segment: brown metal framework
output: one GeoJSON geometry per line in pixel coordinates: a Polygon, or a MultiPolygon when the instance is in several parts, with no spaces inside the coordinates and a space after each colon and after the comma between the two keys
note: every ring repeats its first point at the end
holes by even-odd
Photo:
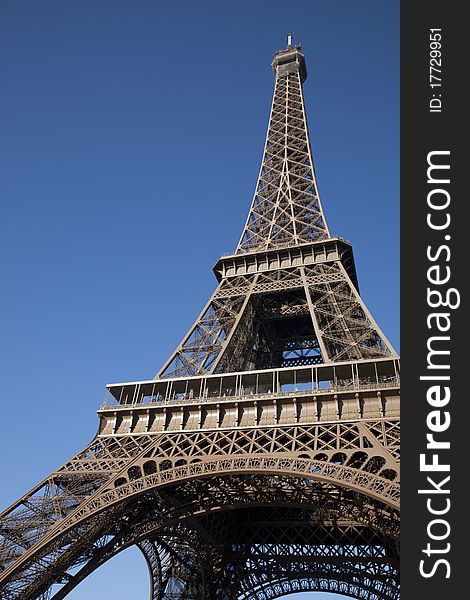
{"type": "Polygon", "coordinates": [[[221,257],[214,269],[219,284],[191,329],[153,380],[110,385],[99,415],[99,430],[90,445],[0,514],[0,590],[2,599],[62,598],[94,570],[128,546],[137,545],[146,557],[151,579],[151,599],[265,600],[301,590],[324,590],[368,600],[398,599],[399,455],[399,358],[367,310],[359,294],[351,246],[344,240],[330,236],[322,210],[315,178],[302,91],[306,70],[303,52],[289,42],[287,49],[274,54],[275,88],[264,154],[254,199],[235,255],[221,257]]]}

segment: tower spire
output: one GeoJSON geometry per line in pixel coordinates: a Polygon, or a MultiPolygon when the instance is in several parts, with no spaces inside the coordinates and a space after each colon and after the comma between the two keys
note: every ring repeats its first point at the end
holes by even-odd
{"type": "Polygon", "coordinates": [[[324,239],[330,236],[321,205],[315,175],[303,96],[302,84],[307,76],[305,58],[300,46],[292,47],[292,32],[287,35],[287,49],[275,53],[272,64],[275,81],[274,94],[261,167],[255,193],[246,224],[237,248],[237,253],[242,253],[286,247],[324,239]]]}
{"type": "Polygon", "coordinates": [[[368,312],[359,295],[351,247],[346,242],[330,236],[322,210],[315,177],[301,84],[306,78],[305,60],[300,45],[275,53],[272,64],[275,78],[275,89],[264,153],[256,190],[247,221],[235,254],[229,257],[222,257],[213,269],[220,283],[190,330],[157,375],[155,379],[258,370],[262,369],[389,357],[395,352],[368,312]]]}

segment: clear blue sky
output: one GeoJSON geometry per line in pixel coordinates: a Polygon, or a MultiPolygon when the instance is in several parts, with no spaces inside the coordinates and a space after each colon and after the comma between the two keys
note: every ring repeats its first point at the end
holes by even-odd
{"type": "MultiPolygon", "coordinates": [[[[87,444],[96,431],[96,410],[104,396],[105,383],[152,378],[186,331],[216,286],[211,267],[220,255],[234,250],[244,223],[256,183],[267,124],[273,84],[270,62],[274,51],[284,47],[286,32],[294,31],[294,42],[304,45],[309,75],[304,88],[320,194],[331,232],[353,242],[362,297],[395,348],[399,347],[399,27],[399,1],[350,0],[168,2],[145,0],[5,0],[0,7],[0,65],[2,84],[0,103],[0,172],[2,281],[1,308],[2,424],[0,505],[2,509],[87,444]]],[[[69,596],[75,600],[93,597],[147,598],[146,564],[133,549],[108,564],[69,596]]]]}

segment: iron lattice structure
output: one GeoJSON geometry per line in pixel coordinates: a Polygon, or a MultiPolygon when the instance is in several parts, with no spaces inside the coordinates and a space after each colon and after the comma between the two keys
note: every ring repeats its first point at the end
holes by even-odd
{"type": "Polygon", "coordinates": [[[246,225],[234,255],[222,257],[213,268],[219,284],[192,328],[153,380],[108,385],[108,400],[99,411],[99,430],[89,446],[8,508],[0,517],[0,590],[4,599],[63,598],[86,576],[123,549],[137,544],[149,564],[152,599],[265,600],[299,590],[326,590],[369,600],[398,598],[399,454],[399,359],[363,303],[358,290],[352,250],[347,241],[330,236],[322,210],[314,172],[302,90],[306,74],[304,53],[289,42],[287,49],[274,54],[275,88],[262,166],[246,225]]]}

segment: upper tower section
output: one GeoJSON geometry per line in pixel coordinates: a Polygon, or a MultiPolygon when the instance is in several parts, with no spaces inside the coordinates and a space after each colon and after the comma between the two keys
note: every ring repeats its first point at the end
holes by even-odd
{"type": "Polygon", "coordinates": [[[273,99],[262,163],[254,196],[246,224],[237,248],[237,254],[292,246],[324,239],[330,236],[320,203],[313,163],[303,96],[302,84],[307,76],[305,57],[300,45],[292,46],[292,37],[289,33],[287,48],[275,53],[272,64],[275,79],[273,99]]]}
{"type": "Polygon", "coordinates": [[[282,51],[277,51],[274,56],[272,63],[274,77],[285,77],[292,74],[299,73],[302,84],[306,80],[307,76],[305,57],[300,45],[292,46],[292,35],[288,33],[288,44],[286,49],[282,51]]]}

